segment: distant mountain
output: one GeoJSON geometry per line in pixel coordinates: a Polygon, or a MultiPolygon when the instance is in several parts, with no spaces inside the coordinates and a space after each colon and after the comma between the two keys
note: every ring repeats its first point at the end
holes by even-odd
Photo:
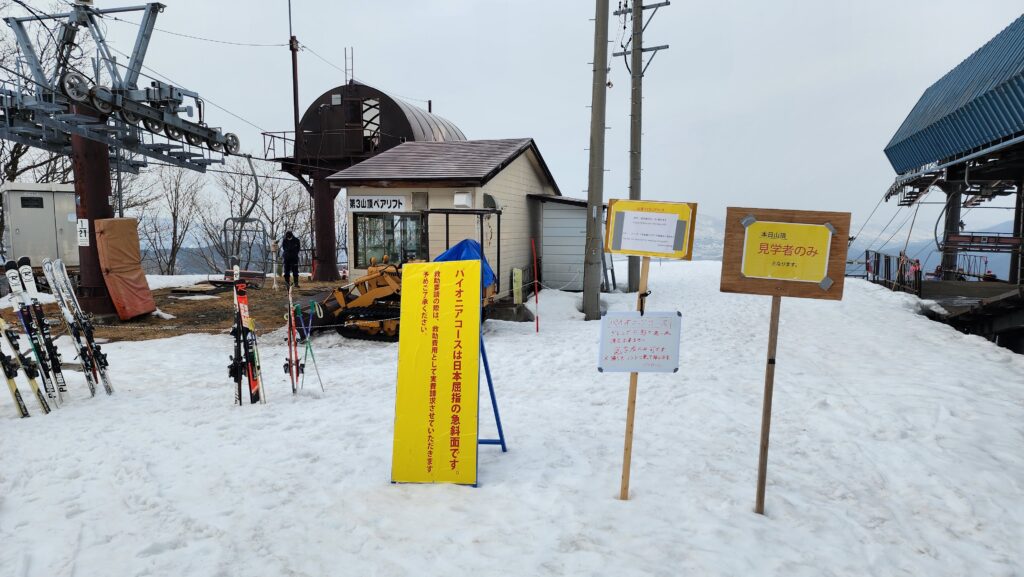
{"type": "Polygon", "coordinates": [[[703,215],[698,213],[694,242],[693,260],[704,260],[721,261],[723,252],[724,232],[724,219],[719,217],[703,215]]]}

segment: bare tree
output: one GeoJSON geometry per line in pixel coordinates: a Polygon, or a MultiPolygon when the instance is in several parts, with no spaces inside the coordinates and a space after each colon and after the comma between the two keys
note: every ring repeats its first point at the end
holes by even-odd
{"type": "Polygon", "coordinates": [[[256,165],[255,179],[247,160],[235,157],[227,162],[225,171],[216,174],[217,190],[207,195],[200,220],[200,252],[210,269],[220,269],[233,257],[237,257],[242,268],[269,267],[269,261],[279,256],[271,253],[271,243],[289,230],[301,238],[309,237],[310,224],[305,191],[300,185],[282,179],[271,164],[256,165]]]}
{"type": "Polygon", "coordinates": [[[177,274],[178,270],[178,257],[183,246],[191,239],[200,215],[200,196],[204,186],[203,178],[200,174],[186,169],[162,165],[154,174],[154,187],[158,193],[152,201],[136,209],[139,219],[139,230],[147,247],[147,256],[161,274],[177,274]]]}

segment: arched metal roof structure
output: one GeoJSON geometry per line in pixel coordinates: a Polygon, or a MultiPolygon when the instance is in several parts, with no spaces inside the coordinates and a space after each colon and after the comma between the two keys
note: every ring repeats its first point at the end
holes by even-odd
{"type": "Polygon", "coordinates": [[[1024,136],[1024,16],[1021,16],[983,46],[927,89],[886,147],[885,153],[896,172],[902,174],[936,163],[940,164],[995,147],[1007,145],[1010,140],[1024,136]]]}
{"type": "Polygon", "coordinates": [[[355,81],[325,91],[309,106],[301,118],[291,158],[280,158],[285,171],[321,178],[354,165],[364,160],[407,141],[424,142],[465,141],[466,137],[459,128],[449,121],[378,89],[355,81]]]}

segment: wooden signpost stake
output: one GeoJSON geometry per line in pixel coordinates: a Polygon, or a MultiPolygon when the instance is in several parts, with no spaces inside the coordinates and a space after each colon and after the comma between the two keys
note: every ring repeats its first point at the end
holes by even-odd
{"type": "MultiPolygon", "coordinates": [[[[637,300],[637,311],[643,316],[645,309],[645,299],[651,293],[648,289],[648,279],[651,257],[688,260],[692,257],[694,227],[697,205],[693,203],[684,203],[631,200],[610,200],[608,210],[605,244],[605,252],[642,257],[637,300]]],[[[639,372],[630,372],[630,378],[620,494],[620,500],[629,500],[630,470],[639,372]]],[[[644,367],[644,372],[661,372],[663,369],[644,367]]]]}
{"type": "Polygon", "coordinates": [[[720,291],[725,292],[770,295],[772,299],[761,429],[755,513],[764,514],[768,451],[781,300],[782,296],[834,300],[842,300],[850,213],[741,208],[729,207],[727,211],[720,291]]]}
{"type": "Polygon", "coordinates": [[[765,386],[763,403],[757,487],[755,510],[758,514],[763,514],[767,468],[767,462],[770,426],[776,358],[776,350],[781,300],[781,296],[776,295],[772,297],[771,315],[765,376],[765,386]]]}
{"type": "MultiPolygon", "coordinates": [[[[627,409],[623,462],[620,493],[620,500],[628,500],[629,490],[630,470],[635,411],[639,373],[633,371],[630,375],[630,382],[627,409]]],[[[642,261],[638,289],[637,310],[642,313],[645,308],[645,300],[648,293],[648,277],[650,261],[650,256],[643,256],[642,261]]]]}

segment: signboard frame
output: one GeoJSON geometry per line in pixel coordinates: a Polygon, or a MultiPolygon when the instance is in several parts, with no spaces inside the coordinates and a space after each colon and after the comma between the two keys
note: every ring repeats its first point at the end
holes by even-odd
{"type": "Polygon", "coordinates": [[[847,244],[851,215],[845,212],[833,212],[727,207],[720,291],[725,292],[833,300],[841,300],[844,288],[847,244]],[[742,274],[747,226],[755,222],[765,222],[827,226],[833,231],[828,249],[828,262],[825,279],[820,283],[783,279],[749,277],[742,274]]]}
{"type": "Polygon", "coordinates": [[[608,202],[607,219],[604,250],[609,253],[683,260],[691,260],[693,248],[697,207],[697,203],[613,199],[608,202]],[[670,251],[649,251],[621,248],[622,236],[626,213],[648,213],[654,215],[675,215],[678,222],[684,223],[684,230],[680,233],[677,223],[676,235],[682,242],[682,249],[670,251]]]}
{"type": "Polygon", "coordinates": [[[392,459],[391,480],[396,483],[448,483],[477,486],[478,481],[480,388],[479,383],[481,350],[480,325],[481,265],[479,259],[422,263],[408,263],[403,268],[401,311],[392,459]],[[453,446],[462,458],[451,456],[468,468],[450,474],[448,454],[453,446]],[[434,404],[424,383],[434,384],[434,404]],[[435,273],[439,273],[438,285],[434,286],[435,273]],[[433,337],[435,325],[439,337],[433,337]],[[452,432],[457,423],[460,431],[452,432]],[[463,284],[455,286],[459,278],[463,284]],[[446,404],[451,410],[442,410],[446,404]]]}

